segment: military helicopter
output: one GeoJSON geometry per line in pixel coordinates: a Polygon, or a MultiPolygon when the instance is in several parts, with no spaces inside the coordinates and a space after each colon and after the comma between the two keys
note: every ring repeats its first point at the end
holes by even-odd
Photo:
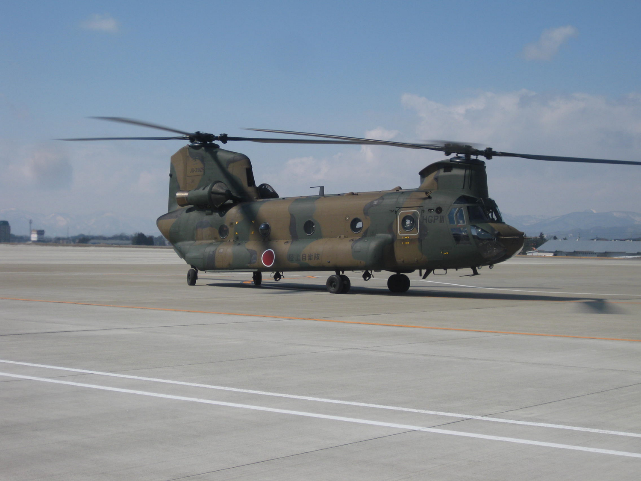
{"type": "Polygon", "coordinates": [[[407,274],[418,271],[424,280],[431,272],[470,268],[474,276],[482,266],[493,266],[510,258],[522,248],[525,234],[503,222],[498,206],[489,196],[485,164],[480,158],[509,157],[548,161],[636,165],[641,162],[509,153],[463,143],[439,141],[424,143],[412,143],[272,129],[252,129],[248,130],[308,138],[237,137],[199,132],[186,132],[155,124],[121,117],[93,117],[99,119],[168,131],[178,135],[166,137],[113,137],[61,139],[71,141],[129,140],[185,140],[190,141],[170,158],[168,212],[157,219],[158,229],[190,267],[187,273],[187,285],[196,285],[199,271],[236,270],[253,272],[253,285],[261,286],[263,272],[270,272],[276,282],[282,279],[284,271],[330,271],[325,287],[332,294],[349,293],[351,282],[345,272],[362,272],[362,278],[367,282],[374,272],[391,271],[387,284],[392,293],[405,293],[411,285],[407,274]],[[256,185],[250,159],[242,154],[223,149],[216,142],[224,144],[234,141],[269,143],[374,145],[442,151],[447,158],[429,165],[419,172],[419,188],[371,192],[352,192],[326,196],[321,188],[318,195],[281,198],[269,184],[256,185]]]}

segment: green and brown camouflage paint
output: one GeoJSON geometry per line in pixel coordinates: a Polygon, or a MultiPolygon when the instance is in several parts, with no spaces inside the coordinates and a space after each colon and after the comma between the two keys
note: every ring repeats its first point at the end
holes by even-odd
{"type": "Polygon", "coordinates": [[[496,205],[488,197],[485,165],[482,161],[468,162],[444,161],[433,163],[420,172],[421,184],[418,189],[404,190],[399,188],[388,191],[288,198],[263,198],[255,184],[250,160],[244,155],[218,148],[215,144],[185,146],[171,157],[168,212],[157,220],[158,229],[188,264],[201,271],[230,269],[268,271],[324,270],[328,271],[385,270],[401,273],[422,269],[426,270],[476,267],[501,262],[518,252],[523,243],[523,233],[501,222],[500,217],[494,221],[475,222],[475,226],[490,234],[492,239],[481,239],[473,236],[469,220],[461,227],[468,235],[466,242],[456,242],[447,216],[452,209],[465,206],[460,199],[496,205]],[[180,206],[176,199],[186,199],[189,192],[201,190],[189,198],[207,199],[212,185],[217,182],[223,182],[229,199],[218,208],[206,200],[198,201],[198,205],[180,206]],[[258,231],[262,224],[269,224],[269,233],[258,231]]]}

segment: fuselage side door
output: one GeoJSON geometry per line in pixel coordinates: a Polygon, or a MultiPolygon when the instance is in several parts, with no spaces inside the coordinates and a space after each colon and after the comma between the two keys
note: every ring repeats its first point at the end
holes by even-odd
{"type": "Polygon", "coordinates": [[[405,207],[397,209],[395,228],[396,239],[394,245],[394,249],[396,262],[399,267],[415,268],[424,256],[421,252],[419,237],[421,227],[422,207],[405,207]]]}

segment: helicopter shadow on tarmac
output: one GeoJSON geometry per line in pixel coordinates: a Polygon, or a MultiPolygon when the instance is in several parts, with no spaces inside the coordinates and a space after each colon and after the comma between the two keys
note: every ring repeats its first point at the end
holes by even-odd
{"type": "MultiPolygon", "coordinates": [[[[416,298],[441,298],[479,300],[549,302],[575,303],[576,309],[583,313],[592,314],[627,314],[626,310],[604,299],[572,296],[557,296],[525,293],[521,293],[473,292],[454,291],[444,292],[433,289],[418,289],[410,290],[404,293],[391,293],[388,289],[380,287],[364,287],[352,286],[349,295],[365,295],[416,298]]],[[[230,282],[226,280],[219,282],[210,282],[203,286],[212,287],[224,287],[242,289],[268,289],[274,294],[296,294],[305,291],[312,291],[326,293],[325,285],[304,285],[296,283],[289,283],[281,281],[277,283],[264,283],[260,288],[246,282],[230,282]]]]}

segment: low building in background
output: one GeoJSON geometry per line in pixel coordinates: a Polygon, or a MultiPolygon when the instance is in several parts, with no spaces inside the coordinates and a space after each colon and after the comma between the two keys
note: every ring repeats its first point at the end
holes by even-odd
{"type": "Polygon", "coordinates": [[[0,220],[0,243],[6,243],[10,242],[11,235],[11,231],[9,222],[5,220],[0,220]]]}
{"type": "Polygon", "coordinates": [[[45,231],[43,230],[32,229],[31,232],[31,242],[42,242],[44,241],[45,231]]]}
{"type": "Polygon", "coordinates": [[[570,256],[583,257],[641,257],[641,241],[607,241],[591,240],[587,241],[561,240],[551,240],[538,247],[537,251],[538,255],[570,256]]]}

